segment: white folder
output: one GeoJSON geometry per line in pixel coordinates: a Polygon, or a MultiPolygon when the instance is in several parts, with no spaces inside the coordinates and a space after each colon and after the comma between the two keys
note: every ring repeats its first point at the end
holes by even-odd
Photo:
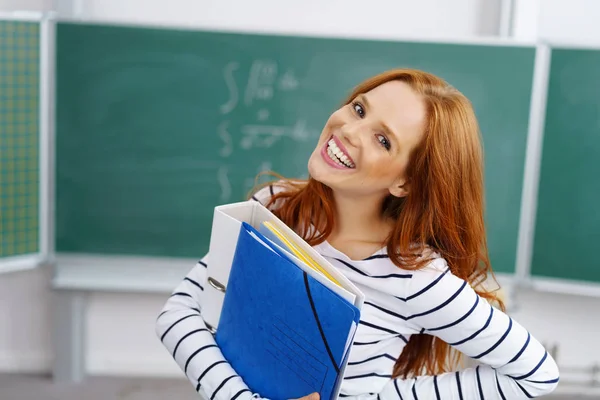
{"type": "Polygon", "coordinates": [[[335,267],[324,258],[304,240],[259,202],[250,200],[248,201],[230,204],[215,207],[209,249],[207,280],[202,293],[202,315],[209,328],[215,332],[218,326],[219,320],[239,235],[242,222],[248,223],[258,230],[260,224],[265,221],[270,221],[289,238],[306,252],[335,279],[339,282],[340,287],[320,273],[307,266],[304,270],[320,282],[344,298],[360,310],[364,301],[364,294],[335,267]]]}

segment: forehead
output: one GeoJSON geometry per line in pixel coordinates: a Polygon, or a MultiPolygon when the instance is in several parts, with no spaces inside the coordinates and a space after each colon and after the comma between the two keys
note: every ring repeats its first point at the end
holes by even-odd
{"type": "Polygon", "coordinates": [[[426,114],[424,101],[407,83],[400,81],[390,81],[379,86],[364,94],[371,108],[370,112],[374,113],[386,123],[397,134],[407,130],[416,130],[420,132],[423,128],[426,114]]]}

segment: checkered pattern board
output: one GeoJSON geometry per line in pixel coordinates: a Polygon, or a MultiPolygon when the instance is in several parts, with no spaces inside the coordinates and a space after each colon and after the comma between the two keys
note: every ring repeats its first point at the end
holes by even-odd
{"type": "Polygon", "coordinates": [[[19,21],[0,21],[0,258],[39,252],[39,119],[39,87],[40,27],[39,23],[19,21]]]}

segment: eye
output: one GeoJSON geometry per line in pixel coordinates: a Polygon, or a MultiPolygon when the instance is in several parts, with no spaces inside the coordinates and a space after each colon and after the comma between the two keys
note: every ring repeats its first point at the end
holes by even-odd
{"type": "Polygon", "coordinates": [[[389,140],[383,135],[382,134],[378,134],[376,137],[379,142],[383,148],[384,147],[388,152],[391,148],[391,144],[389,140]]]}
{"type": "Polygon", "coordinates": [[[365,114],[365,112],[364,108],[362,104],[358,102],[352,102],[352,107],[354,111],[360,118],[364,118],[365,114]]]}

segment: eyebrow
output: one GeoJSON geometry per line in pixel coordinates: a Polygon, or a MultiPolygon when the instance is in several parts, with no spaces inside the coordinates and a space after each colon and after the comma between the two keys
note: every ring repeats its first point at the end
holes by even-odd
{"type": "MultiPolygon", "coordinates": [[[[383,122],[381,122],[383,129],[388,136],[391,136],[394,141],[398,144],[400,143],[399,138],[395,133],[388,125],[383,122]]],[[[372,108],[365,94],[361,93],[355,98],[364,104],[367,109],[368,109],[372,108]]]]}

